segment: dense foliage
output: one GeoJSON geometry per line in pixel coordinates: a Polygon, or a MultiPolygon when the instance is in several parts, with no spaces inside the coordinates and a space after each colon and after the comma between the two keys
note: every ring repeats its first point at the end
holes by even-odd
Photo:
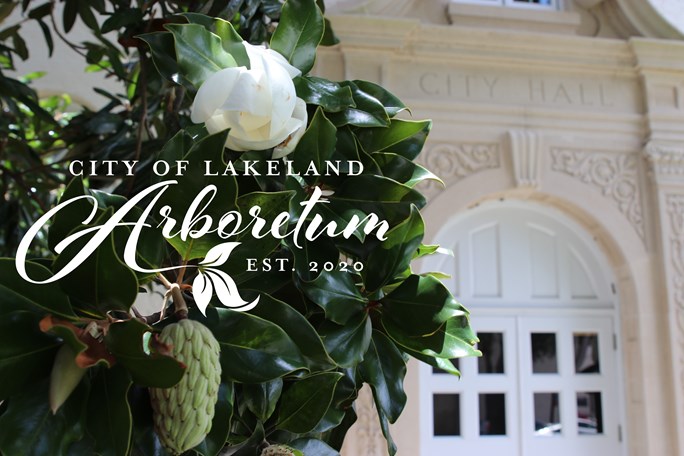
{"type": "MultiPolygon", "coordinates": [[[[221,383],[211,433],[189,454],[216,455],[224,448],[232,455],[258,455],[267,444],[282,443],[307,456],[335,455],[356,418],[353,405],[363,384],[371,387],[390,455],[397,451],[388,430],[406,404],[403,381],[409,356],[458,375],[450,359],[478,354],[467,313],[433,273],[417,274],[411,270],[411,261],[436,252],[437,246],[423,245],[424,225],[419,211],[427,202],[415,185],[436,176],[415,163],[430,130],[430,121],[403,120],[404,104],[381,86],[365,81],[334,82],[309,75],[319,43],[332,36],[314,0],[288,0],[281,9],[276,1],[150,1],[135,7],[126,1],[66,0],[63,16],[65,30],[80,16],[99,43],[82,45],[87,62],[114,74],[126,84],[127,96],[111,95],[111,103],[99,111],[55,119],[60,99],[40,101],[25,83],[2,76],[0,84],[13,84],[14,90],[0,90],[7,139],[0,150],[5,200],[2,211],[12,215],[14,226],[3,221],[4,248],[11,253],[33,221],[53,204],[52,198],[65,184],[64,162],[78,158],[140,160],[135,176],[115,182],[72,179],[60,195],[62,203],[86,195],[58,212],[49,220],[47,235],[37,235],[31,251],[41,254],[25,264],[27,275],[41,282],[64,270],[100,232],[107,237],[77,269],[53,283],[35,286],[21,278],[14,258],[0,259],[0,451],[4,455],[167,455],[154,432],[148,388],[167,388],[179,382],[185,371],[156,336],[162,328],[183,317],[206,324],[220,344],[221,383]],[[208,76],[224,67],[249,65],[242,38],[258,42],[270,39],[270,45],[303,73],[294,80],[297,96],[307,102],[308,128],[292,153],[275,165],[280,172],[290,168],[299,174],[266,172],[273,150],[237,152],[225,148],[227,131],[211,134],[186,118],[194,94],[208,76]],[[175,219],[178,232],[197,195],[213,184],[218,196],[202,205],[201,214],[216,225],[226,213],[239,214],[245,224],[256,219],[251,207],[260,206],[259,216],[269,228],[284,212],[288,221],[256,240],[249,230],[225,239],[212,230],[196,237],[175,232],[168,220],[175,219]],[[258,305],[247,312],[233,311],[215,296],[204,310],[196,287],[198,274],[209,273],[209,263],[219,277],[230,277],[247,303],[259,297],[258,305]],[[390,225],[384,241],[358,228],[347,238],[324,231],[313,241],[297,235],[294,226],[309,227],[316,220],[341,226],[373,213],[390,225]],[[54,415],[50,410],[49,391],[66,373],[62,347],[69,347],[77,369],[85,370],[54,415]],[[141,287],[157,282],[169,290],[158,302],[162,313],[142,316],[134,305],[141,287]],[[140,217],[149,223],[141,232],[134,259],[147,270],[174,268],[158,273],[135,272],[124,259],[126,245],[140,217]],[[151,164],[163,160],[170,164],[188,161],[183,175],[155,176],[151,164]],[[326,162],[340,163],[340,174],[306,173],[312,165],[321,170],[326,162]],[[326,200],[307,211],[302,203],[321,191],[326,200]],[[115,30],[120,46],[113,45],[103,34],[115,30]],[[165,189],[154,193],[145,191],[156,183],[165,189]],[[108,17],[102,25],[92,10],[108,17]],[[354,172],[355,162],[363,163],[362,173],[354,172]],[[227,255],[216,254],[233,241],[227,255]],[[171,208],[162,216],[158,211],[163,204],[171,208]],[[106,225],[120,215],[122,224],[106,225]],[[269,24],[280,21],[272,36],[269,24]],[[248,258],[260,266],[249,270],[248,258]],[[238,174],[219,172],[229,166],[238,174]],[[207,162],[219,173],[207,173],[207,162]],[[246,173],[250,166],[261,173],[246,173]]],[[[42,23],[49,43],[55,17],[53,1],[32,9],[32,1],[23,2],[28,18],[42,23]]],[[[5,67],[23,53],[19,28],[2,32],[5,67]]]]}

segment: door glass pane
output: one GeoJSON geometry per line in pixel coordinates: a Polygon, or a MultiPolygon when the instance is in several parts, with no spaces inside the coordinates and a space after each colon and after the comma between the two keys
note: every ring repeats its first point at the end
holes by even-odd
{"type": "Polygon", "coordinates": [[[479,394],[480,430],[480,435],[506,435],[506,421],[505,398],[505,394],[499,393],[479,394]]]}
{"type": "Polygon", "coordinates": [[[577,392],[577,405],[578,433],[581,435],[603,434],[601,392],[577,392]]]}
{"type": "Polygon", "coordinates": [[[600,373],[598,335],[595,333],[574,333],[574,340],[575,370],[577,374],[591,373],[600,373]]]}
{"type": "Polygon", "coordinates": [[[479,338],[478,349],[482,351],[483,356],[478,359],[478,372],[481,374],[500,374],[504,373],[504,358],[503,337],[503,333],[486,332],[477,334],[479,338]]]}
{"type": "MultiPolygon", "coordinates": [[[[449,374],[448,372],[439,368],[433,366],[432,369],[432,373],[435,374],[449,374]]],[[[460,370],[459,363],[459,358],[453,358],[455,359],[451,359],[451,361],[455,368],[460,370]]]]}
{"type": "Polygon", "coordinates": [[[533,373],[558,373],[557,361],[556,338],[556,333],[531,333],[532,369],[533,373]]]}
{"type": "Polygon", "coordinates": [[[434,436],[460,436],[460,398],[459,394],[433,394],[433,432],[434,436]]]}
{"type": "Polygon", "coordinates": [[[561,434],[559,395],[558,393],[534,393],[535,425],[535,435],[546,436],[551,436],[561,434]]]}

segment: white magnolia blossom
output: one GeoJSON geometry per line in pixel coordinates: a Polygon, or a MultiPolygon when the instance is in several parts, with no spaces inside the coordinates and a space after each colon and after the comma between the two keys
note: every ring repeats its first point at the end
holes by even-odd
{"type": "Polygon", "coordinates": [[[200,86],[192,107],[191,118],[194,123],[204,122],[209,133],[216,133],[230,128],[225,146],[235,151],[262,150],[275,147],[273,158],[280,158],[293,151],[304,132],[307,122],[306,102],[297,97],[292,79],[302,73],[287,62],[282,55],[273,50],[243,42],[249,58],[251,68],[237,67],[223,69],[213,74],[200,86]]]}

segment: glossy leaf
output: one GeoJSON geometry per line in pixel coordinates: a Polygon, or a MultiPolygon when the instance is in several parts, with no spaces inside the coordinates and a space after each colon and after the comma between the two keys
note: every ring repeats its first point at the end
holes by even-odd
{"type": "MultiPolygon", "coordinates": [[[[269,321],[277,325],[284,330],[297,346],[303,355],[308,366],[312,371],[319,370],[327,370],[333,367],[334,363],[328,354],[321,339],[312,325],[305,317],[288,304],[261,292],[260,304],[249,313],[269,321]]],[[[253,300],[253,294],[246,290],[245,295],[253,300]]]]}
{"type": "Polygon", "coordinates": [[[337,382],[341,379],[342,374],[332,372],[328,373],[322,373],[310,376],[296,382],[283,392],[276,428],[301,434],[311,431],[322,418],[330,405],[337,382]]]}
{"type": "Polygon", "coordinates": [[[296,92],[298,97],[303,99],[308,104],[312,104],[320,106],[327,112],[338,112],[344,109],[356,106],[352,94],[350,87],[341,85],[337,83],[325,79],[312,76],[303,76],[294,79],[296,92]]]}
{"type": "Polygon", "coordinates": [[[417,164],[405,157],[392,153],[379,152],[372,154],[372,158],[377,164],[383,175],[410,187],[414,187],[417,184],[426,180],[433,180],[443,185],[443,182],[435,175],[423,167],[417,164]]]}
{"type": "Polygon", "coordinates": [[[367,313],[360,313],[352,318],[343,326],[332,323],[323,326],[320,330],[321,335],[327,350],[330,355],[337,363],[340,367],[351,367],[355,366],[361,362],[367,350],[371,339],[372,325],[367,313]]]}
{"type": "Polygon", "coordinates": [[[389,320],[383,318],[382,325],[386,332],[396,344],[406,349],[410,352],[414,351],[426,356],[451,359],[469,356],[481,356],[481,352],[474,347],[477,342],[477,338],[473,330],[469,327],[467,317],[456,317],[450,319],[431,334],[423,336],[415,336],[409,335],[402,329],[389,320]]]}
{"type": "Polygon", "coordinates": [[[413,206],[409,218],[389,231],[386,236],[387,239],[381,242],[378,248],[374,249],[369,256],[363,271],[364,281],[367,291],[373,292],[387,284],[409,267],[414,251],[417,250],[422,241],[424,234],[424,223],[418,210],[413,206]]]}
{"type": "Polygon", "coordinates": [[[136,384],[151,387],[168,388],[179,382],[185,371],[178,361],[169,356],[156,353],[147,353],[143,348],[145,333],[152,331],[152,328],[138,320],[132,319],[111,324],[105,339],[106,344],[110,352],[115,356],[119,363],[127,369],[136,384]]]}
{"type": "Polygon", "coordinates": [[[467,311],[452,295],[442,282],[435,278],[430,276],[411,275],[398,287],[382,299],[383,311],[383,321],[389,321],[401,329],[406,334],[412,336],[425,336],[433,333],[447,321],[455,317],[465,317],[467,311]]]}
{"type": "Polygon", "coordinates": [[[403,410],[406,403],[407,397],[404,391],[403,382],[406,372],[406,364],[402,355],[393,342],[381,332],[374,329],[371,342],[363,362],[358,366],[363,380],[371,386],[376,402],[390,423],[394,423],[398,418],[403,410]]]}
{"type": "Polygon", "coordinates": [[[279,24],[271,39],[270,47],[281,54],[294,66],[306,74],[313,68],[316,55],[316,48],[323,37],[324,29],[324,20],[321,12],[314,0],[287,0],[282,8],[279,24]]]}
{"type": "Polygon", "coordinates": [[[227,446],[221,456],[255,456],[265,440],[265,434],[263,426],[261,422],[257,422],[251,436],[239,444],[227,446]]]}
{"type": "Polygon", "coordinates": [[[223,49],[220,38],[199,24],[167,24],[165,28],[172,33],[175,41],[176,58],[180,72],[198,89],[206,79],[214,73],[224,68],[237,66],[235,59],[223,49]]]}
{"type": "Polygon", "coordinates": [[[320,440],[312,438],[301,438],[288,443],[288,446],[299,450],[306,456],[310,455],[319,456],[339,456],[338,452],[324,442],[320,440]]]}
{"type": "Polygon", "coordinates": [[[342,271],[333,271],[322,274],[316,279],[312,281],[302,283],[302,289],[305,295],[325,311],[326,318],[341,325],[345,325],[350,318],[363,311],[367,304],[367,300],[362,296],[350,273],[342,271]]]}
{"type": "Polygon", "coordinates": [[[21,392],[11,397],[6,411],[0,415],[0,453],[5,455],[38,456],[69,456],[73,454],[70,448],[72,443],[79,441],[84,435],[82,416],[83,405],[87,398],[87,392],[84,386],[79,387],[59,411],[55,415],[50,411],[48,400],[48,382],[44,380],[35,384],[27,384],[21,392]]]}
{"type": "Polygon", "coordinates": [[[381,101],[360,89],[355,83],[348,81],[343,81],[340,84],[351,89],[355,107],[351,107],[330,115],[330,120],[338,127],[346,125],[369,128],[374,127],[386,127],[390,125],[390,120],[386,110],[381,101]]]}
{"type": "Polygon", "coordinates": [[[88,402],[87,411],[88,416],[87,423],[88,432],[94,439],[97,454],[104,456],[124,456],[128,455],[132,433],[132,419],[131,412],[127,397],[131,382],[129,375],[123,367],[117,366],[110,369],[101,368],[92,380],[91,389],[88,402]]]}
{"type": "Polygon", "coordinates": [[[49,374],[52,366],[54,357],[60,344],[58,339],[41,332],[38,325],[38,315],[23,311],[16,311],[2,315],[0,319],[0,400],[4,399],[23,390],[26,386],[43,378],[49,374]]]}
{"type": "Polygon", "coordinates": [[[379,85],[372,82],[359,80],[356,80],[352,82],[362,91],[378,100],[384,107],[388,115],[392,117],[396,115],[403,110],[407,109],[404,103],[386,89],[379,85]]]}
{"type": "Polygon", "coordinates": [[[208,308],[207,313],[207,319],[200,317],[196,318],[210,328],[221,346],[222,377],[245,383],[259,383],[272,380],[297,370],[306,369],[307,365],[298,347],[289,335],[280,327],[262,318],[243,312],[236,312],[229,309],[216,309],[208,308]]]}
{"type": "Polygon", "coordinates": [[[271,381],[257,384],[247,384],[243,385],[243,400],[248,409],[260,420],[264,423],[272,415],[275,410],[278,401],[281,395],[283,384],[282,379],[278,378],[271,381]]]}
{"type": "Polygon", "coordinates": [[[359,132],[358,137],[362,146],[366,152],[371,153],[382,151],[393,152],[409,159],[414,159],[421,150],[425,138],[431,127],[431,121],[413,121],[397,119],[393,119],[387,128],[379,128],[365,129],[359,132]],[[417,145],[406,141],[413,140],[419,141],[417,145]]]}
{"type": "Polygon", "coordinates": [[[336,135],[336,128],[325,116],[322,109],[318,108],[307,129],[297,145],[294,152],[294,170],[301,173],[306,173],[308,168],[313,165],[320,172],[325,169],[326,164],[330,159],[335,151],[336,135]]]}
{"type": "MultiPolygon", "coordinates": [[[[47,312],[67,318],[71,318],[75,316],[68,297],[61,289],[58,283],[53,283],[38,285],[26,281],[17,273],[14,259],[0,258],[0,294],[3,298],[0,302],[0,316],[13,311],[20,310],[35,312],[47,312]]],[[[47,280],[53,275],[48,268],[34,262],[26,261],[25,266],[28,276],[34,280],[41,281],[47,280]]]]}

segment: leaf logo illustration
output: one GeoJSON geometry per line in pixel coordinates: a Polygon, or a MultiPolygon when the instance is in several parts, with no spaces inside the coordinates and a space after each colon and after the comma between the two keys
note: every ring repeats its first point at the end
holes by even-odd
{"type": "Polygon", "coordinates": [[[229,258],[231,253],[241,242],[228,242],[216,246],[209,250],[204,260],[199,263],[203,267],[195,278],[192,285],[195,302],[202,314],[206,316],[206,309],[213,296],[215,294],[221,303],[232,310],[244,312],[253,309],[258,303],[259,297],[250,303],[242,299],[240,295],[235,281],[225,272],[212,267],[223,265],[229,258]]]}

